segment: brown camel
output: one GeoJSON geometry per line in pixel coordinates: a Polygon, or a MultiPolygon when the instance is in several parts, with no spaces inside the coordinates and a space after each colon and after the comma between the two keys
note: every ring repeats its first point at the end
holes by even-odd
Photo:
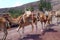
{"type": "Polygon", "coordinates": [[[4,35],[2,39],[2,40],[6,40],[7,34],[8,34],[6,25],[7,23],[8,22],[4,19],[6,18],[0,17],[0,27],[1,31],[5,32],[4,33],[4,35]]]}
{"type": "Polygon", "coordinates": [[[45,27],[45,25],[47,22],[49,25],[52,20],[52,16],[51,11],[47,13],[49,13],[47,17],[43,12],[40,11],[40,13],[38,13],[38,18],[41,23],[42,27],[41,33],[42,32],[48,27],[45,27]]]}
{"type": "Polygon", "coordinates": [[[35,23],[36,27],[36,31],[37,29],[37,19],[33,13],[32,13],[29,15],[25,14],[23,15],[21,20],[20,21],[18,29],[18,32],[21,27],[23,30],[22,32],[24,33],[24,27],[30,24],[32,25],[32,32],[34,28],[33,23],[35,23]]]}
{"type": "Polygon", "coordinates": [[[3,15],[4,18],[8,21],[10,25],[17,24],[19,24],[20,19],[22,15],[21,15],[17,18],[10,17],[12,16],[9,14],[6,15],[3,15]]]}

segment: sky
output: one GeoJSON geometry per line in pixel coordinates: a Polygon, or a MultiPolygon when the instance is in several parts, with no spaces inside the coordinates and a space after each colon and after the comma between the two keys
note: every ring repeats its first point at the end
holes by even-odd
{"type": "Polygon", "coordinates": [[[39,1],[37,0],[0,0],[0,8],[8,8],[13,7],[20,6],[24,4],[31,3],[29,2],[39,1]]]}

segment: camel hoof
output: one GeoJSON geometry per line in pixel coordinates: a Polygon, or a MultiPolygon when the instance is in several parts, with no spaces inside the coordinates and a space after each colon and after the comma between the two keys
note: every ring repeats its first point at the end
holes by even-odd
{"type": "Polygon", "coordinates": [[[17,33],[19,31],[17,27],[16,31],[17,29],[17,33]]]}
{"type": "Polygon", "coordinates": [[[40,31],[43,32],[43,30],[40,31]]]}
{"type": "Polygon", "coordinates": [[[45,30],[41,30],[41,35],[43,35],[44,31],[45,30]]]}

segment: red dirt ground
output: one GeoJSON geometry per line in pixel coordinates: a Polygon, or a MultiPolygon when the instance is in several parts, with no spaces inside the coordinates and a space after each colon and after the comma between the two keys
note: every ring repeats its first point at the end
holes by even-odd
{"type": "MultiPolygon", "coordinates": [[[[40,33],[42,33],[40,32],[40,28],[38,28],[39,29],[38,32],[36,33],[36,31],[33,32],[29,32],[31,30],[31,27],[26,28],[24,31],[25,31],[24,35],[26,35],[22,38],[20,36],[18,32],[16,32],[16,28],[12,28],[11,30],[9,28],[8,35],[6,40],[60,40],[60,26],[53,26],[52,29],[48,30],[45,31],[45,33],[42,35],[40,33]],[[30,29],[30,30],[29,29],[30,29]]],[[[2,33],[0,32],[0,37],[2,36],[2,33]]],[[[21,32],[21,31],[20,32],[21,32]]],[[[1,38],[0,39],[1,39],[1,38]]]]}

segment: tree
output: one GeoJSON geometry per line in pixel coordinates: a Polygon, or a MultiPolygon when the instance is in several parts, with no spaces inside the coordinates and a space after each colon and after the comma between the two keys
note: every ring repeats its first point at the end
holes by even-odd
{"type": "Polygon", "coordinates": [[[40,0],[39,5],[39,10],[43,11],[43,7],[44,8],[47,10],[51,10],[52,8],[51,3],[50,2],[46,2],[46,0],[40,0]]]}
{"type": "Polygon", "coordinates": [[[31,6],[25,9],[28,11],[31,10],[29,11],[34,11],[34,8],[31,6]]]}
{"type": "Polygon", "coordinates": [[[19,10],[17,9],[11,9],[8,11],[11,15],[11,16],[15,18],[21,15],[23,12],[20,8],[19,10]]]}

